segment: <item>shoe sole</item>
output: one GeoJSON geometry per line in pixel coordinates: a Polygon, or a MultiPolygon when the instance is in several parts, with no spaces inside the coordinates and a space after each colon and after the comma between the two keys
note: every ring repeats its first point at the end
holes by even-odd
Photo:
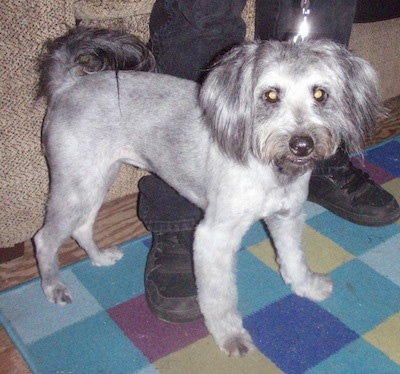
{"type": "Polygon", "coordinates": [[[323,200],[309,196],[308,201],[315,203],[323,207],[338,216],[350,222],[360,225],[364,226],[377,227],[386,226],[394,223],[400,219],[400,211],[398,210],[390,213],[383,218],[379,217],[373,217],[362,215],[351,214],[347,211],[343,210],[336,206],[324,200],[323,200]]]}
{"type": "Polygon", "coordinates": [[[152,302],[150,297],[147,291],[145,294],[148,307],[156,317],[160,320],[164,322],[178,324],[195,322],[203,318],[203,317],[199,309],[197,308],[190,310],[179,310],[165,309],[161,308],[152,302]]]}

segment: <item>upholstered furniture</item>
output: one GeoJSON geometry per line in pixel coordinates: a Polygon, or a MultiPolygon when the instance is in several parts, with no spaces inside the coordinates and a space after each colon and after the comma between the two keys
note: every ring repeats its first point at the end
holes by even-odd
{"type": "MultiPolygon", "coordinates": [[[[0,254],[7,247],[13,247],[14,254],[18,254],[15,245],[31,238],[42,225],[49,182],[46,162],[41,150],[41,126],[45,111],[45,102],[36,100],[36,86],[38,78],[36,67],[37,58],[46,40],[59,36],[78,23],[88,26],[98,26],[124,29],[137,35],[146,42],[148,38],[148,19],[154,0],[82,0],[46,1],[2,0],[0,8],[0,101],[1,105],[0,126],[0,254]]],[[[381,80],[383,99],[387,99],[400,94],[400,17],[379,22],[354,24],[350,46],[356,54],[370,61],[380,74],[381,80]]],[[[145,172],[128,166],[123,168],[120,176],[108,194],[106,199],[109,201],[137,191],[137,181],[145,172]]],[[[249,0],[243,14],[248,27],[247,37],[252,39],[254,32],[254,16],[255,0],[249,0]]]]}

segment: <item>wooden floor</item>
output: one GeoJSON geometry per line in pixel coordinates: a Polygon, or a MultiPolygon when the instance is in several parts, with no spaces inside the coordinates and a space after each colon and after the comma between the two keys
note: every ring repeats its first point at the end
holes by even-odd
{"type": "MultiPolygon", "coordinates": [[[[105,204],[100,211],[95,224],[95,239],[101,248],[118,244],[146,234],[146,230],[136,216],[136,202],[137,196],[131,195],[105,204]]],[[[38,276],[38,272],[31,242],[26,242],[24,256],[7,263],[0,264],[0,290],[6,289],[38,276]]],[[[30,370],[8,336],[4,329],[0,327],[0,374],[9,374],[14,373],[19,374],[30,373],[30,370]]],[[[390,112],[388,118],[382,122],[375,137],[369,141],[367,145],[375,144],[394,136],[400,134],[400,96],[387,102],[386,106],[390,112]]],[[[62,267],[87,257],[84,251],[78,247],[74,241],[70,240],[63,245],[59,252],[59,262],[62,267]]]]}

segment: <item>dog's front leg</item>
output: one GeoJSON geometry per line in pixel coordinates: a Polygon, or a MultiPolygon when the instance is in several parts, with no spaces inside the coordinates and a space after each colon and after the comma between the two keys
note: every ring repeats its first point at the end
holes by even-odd
{"type": "Polygon", "coordinates": [[[223,222],[218,223],[210,220],[204,219],[198,226],[195,233],[194,250],[194,262],[196,279],[198,290],[198,301],[208,329],[222,351],[229,355],[240,356],[247,354],[254,347],[250,336],[243,326],[242,319],[237,309],[237,302],[238,298],[235,273],[235,263],[236,253],[239,248],[241,239],[249,226],[242,223],[235,225],[230,225],[223,222]]]}
{"type": "Polygon", "coordinates": [[[315,301],[321,301],[329,297],[333,290],[333,285],[329,276],[312,272],[308,267],[305,256],[305,250],[303,242],[304,227],[305,225],[303,215],[300,214],[294,217],[277,215],[265,220],[273,239],[277,253],[277,259],[282,277],[286,284],[290,284],[293,292],[299,296],[308,298],[315,301]]]}

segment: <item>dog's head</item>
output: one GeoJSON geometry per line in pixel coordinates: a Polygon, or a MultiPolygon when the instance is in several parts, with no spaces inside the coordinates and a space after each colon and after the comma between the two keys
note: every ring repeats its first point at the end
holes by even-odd
{"type": "Polygon", "coordinates": [[[221,58],[208,75],[201,89],[200,100],[214,139],[225,153],[241,162],[246,162],[251,154],[263,162],[275,165],[282,172],[288,174],[298,174],[312,167],[315,162],[332,155],[343,142],[349,151],[361,151],[365,137],[383,115],[378,89],[378,80],[375,72],[367,62],[351,54],[347,49],[329,41],[312,41],[295,44],[291,42],[258,41],[246,43],[233,49],[221,58]]]}

